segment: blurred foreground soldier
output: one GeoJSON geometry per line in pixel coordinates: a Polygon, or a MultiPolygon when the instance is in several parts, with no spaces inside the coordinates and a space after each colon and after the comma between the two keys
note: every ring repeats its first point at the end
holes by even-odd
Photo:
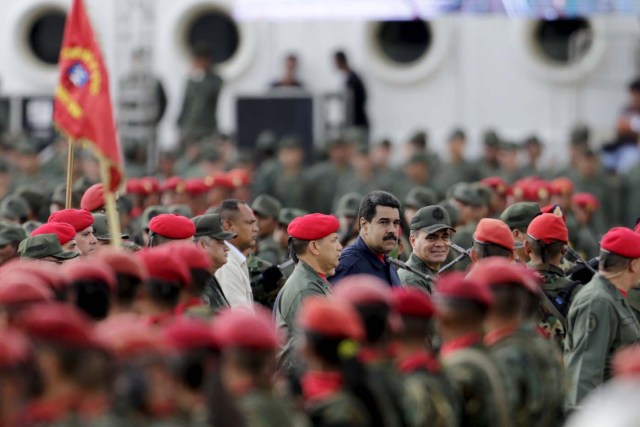
{"type": "Polygon", "coordinates": [[[504,383],[495,361],[489,355],[482,343],[482,324],[493,301],[492,295],[476,281],[465,278],[463,273],[455,272],[442,277],[438,282],[435,297],[437,309],[437,328],[442,341],[440,357],[454,388],[463,401],[462,426],[497,426],[504,427],[511,426],[507,396],[504,383]]]}
{"type": "Polygon", "coordinates": [[[168,213],[168,209],[163,206],[155,205],[156,206],[151,206],[145,209],[140,217],[140,224],[142,235],[142,241],[138,242],[144,247],[149,247],[149,224],[151,220],[155,217],[159,215],[168,213]]]}
{"type": "Polygon", "coordinates": [[[273,237],[273,233],[277,225],[280,212],[282,207],[280,202],[276,199],[268,195],[259,195],[254,201],[251,206],[256,217],[259,231],[257,244],[258,250],[256,255],[267,262],[274,265],[279,263],[282,257],[281,253],[278,246],[273,237]]]}
{"type": "Polygon", "coordinates": [[[195,244],[206,252],[211,262],[209,274],[202,296],[203,300],[216,312],[222,309],[230,306],[220,284],[215,276],[215,272],[227,263],[229,248],[225,242],[238,236],[234,233],[228,232],[223,230],[219,214],[205,214],[191,219],[195,226],[195,244]]]}
{"type": "Polygon", "coordinates": [[[120,249],[110,248],[100,251],[99,259],[111,267],[115,275],[116,281],[116,288],[110,306],[110,314],[130,313],[134,312],[134,305],[137,296],[141,288],[148,278],[148,273],[146,268],[139,257],[120,249]]]}
{"type": "Polygon", "coordinates": [[[180,133],[181,144],[189,144],[216,134],[218,130],[217,123],[217,112],[218,100],[223,84],[222,79],[213,71],[211,59],[213,54],[207,45],[200,45],[195,47],[193,52],[192,67],[183,96],[182,104],[177,122],[180,133]]]}
{"type": "Polygon", "coordinates": [[[482,185],[490,189],[492,194],[489,216],[496,218],[507,206],[507,197],[511,191],[509,185],[503,178],[495,176],[485,178],[480,181],[482,185]]]}
{"type": "Polygon", "coordinates": [[[357,239],[359,228],[358,213],[359,205],[362,199],[362,195],[358,193],[347,193],[339,199],[336,209],[336,215],[340,223],[340,243],[344,246],[351,245],[357,239]]]}
{"type": "Polygon", "coordinates": [[[296,348],[306,365],[306,371],[301,380],[302,391],[305,409],[314,427],[340,427],[344,426],[365,427],[381,424],[380,411],[367,384],[365,369],[357,360],[357,343],[365,336],[361,321],[351,304],[332,298],[314,296],[307,299],[302,303],[296,322],[296,329],[301,332],[296,348]]]}
{"type": "Polygon", "coordinates": [[[592,259],[598,255],[598,239],[599,235],[594,226],[594,222],[595,214],[598,210],[599,206],[599,201],[595,196],[589,193],[577,193],[572,196],[572,212],[577,223],[576,235],[572,237],[573,247],[586,259],[592,259]]]}
{"type": "Polygon", "coordinates": [[[217,270],[215,275],[231,307],[243,306],[248,307],[253,307],[253,295],[247,261],[247,255],[256,243],[258,232],[257,221],[251,208],[244,202],[234,199],[230,199],[223,202],[219,208],[219,212],[224,231],[236,234],[236,237],[225,242],[230,249],[227,263],[217,270]]]}
{"type": "Polygon", "coordinates": [[[388,349],[392,341],[394,329],[401,327],[398,323],[393,305],[392,289],[383,281],[369,275],[362,274],[347,277],[339,282],[334,289],[335,298],[351,303],[360,317],[366,334],[361,342],[362,347],[359,353],[358,357],[365,367],[375,403],[379,411],[384,426],[408,426],[408,412],[410,408],[404,407],[404,390],[402,382],[394,366],[388,349]]]}
{"type": "Polygon", "coordinates": [[[564,390],[564,384],[559,353],[554,352],[551,343],[538,334],[529,321],[527,304],[532,295],[540,295],[540,288],[525,267],[500,257],[492,257],[478,262],[468,277],[479,282],[492,293],[494,301],[484,321],[486,333],[484,343],[503,374],[511,411],[512,426],[557,426],[562,421],[564,390]]]}
{"type": "Polygon", "coordinates": [[[287,279],[276,300],[275,317],[278,329],[284,329],[288,340],[280,355],[281,363],[285,369],[290,369],[294,361],[291,353],[296,339],[294,327],[294,322],[301,303],[305,298],[315,295],[329,295],[331,291],[331,286],[326,278],[334,272],[337,266],[342,248],[338,239],[339,222],[335,216],[316,213],[307,215],[294,219],[287,228],[290,236],[290,245],[297,264],[291,276],[287,279]]]}
{"type": "Polygon", "coordinates": [[[172,319],[183,288],[187,288],[191,283],[191,274],[186,264],[179,260],[167,251],[159,248],[140,251],[136,254],[141,259],[149,274],[149,278],[144,284],[136,305],[139,311],[146,319],[146,323],[150,325],[160,325],[172,319]]]}
{"type": "Polygon", "coordinates": [[[516,202],[504,210],[499,217],[500,220],[508,225],[513,235],[514,241],[514,253],[516,262],[527,263],[529,260],[529,255],[524,248],[528,226],[534,218],[540,215],[540,208],[538,204],[534,202],[516,202]]]}
{"type": "Polygon", "coordinates": [[[27,238],[25,231],[19,225],[6,222],[0,222],[0,266],[11,260],[19,257],[18,248],[21,241],[27,238]]]}
{"type": "Polygon", "coordinates": [[[29,270],[13,268],[7,271],[3,271],[2,278],[2,286],[0,289],[0,324],[4,327],[15,324],[18,317],[23,312],[29,309],[33,306],[51,302],[54,298],[54,295],[43,278],[29,270]]]}
{"type": "Polygon", "coordinates": [[[581,284],[566,277],[564,272],[560,266],[568,244],[568,232],[562,217],[545,212],[532,220],[527,230],[527,238],[525,242],[525,249],[531,260],[529,266],[540,274],[543,280],[544,302],[540,303],[539,314],[539,322],[546,332],[559,344],[561,349],[566,332],[566,318],[571,304],[577,292],[582,288],[581,284]]]}
{"type": "Polygon", "coordinates": [[[199,316],[205,318],[210,318],[214,313],[203,299],[203,294],[210,274],[211,266],[211,261],[208,255],[204,249],[191,243],[172,243],[162,248],[174,256],[175,254],[179,261],[187,265],[191,275],[191,282],[189,286],[182,288],[180,295],[178,304],[175,310],[176,316],[185,315],[199,316]]]}
{"type": "Polygon", "coordinates": [[[437,195],[432,189],[424,187],[414,187],[409,192],[403,203],[404,213],[404,217],[407,224],[410,224],[413,217],[418,210],[423,207],[435,205],[438,201],[437,195]]]}
{"type": "Polygon", "coordinates": [[[444,208],[436,205],[424,207],[417,211],[410,223],[410,242],[413,250],[406,264],[427,276],[430,280],[402,268],[398,274],[403,285],[416,286],[431,294],[433,290],[433,282],[437,276],[441,265],[446,259],[449,252],[449,245],[452,233],[456,231],[451,225],[448,213],[444,208]]]}
{"type": "Polygon", "coordinates": [[[473,261],[476,262],[481,259],[493,256],[500,256],[513,261],[514,239],[508,226],[503,222],[499,220],[490,218],[484,218],[478,223],[473,239],[473,247],[470,254],[473,261]]]}
{"type": "Polygon", "coordinates": [[[19,224],[23,224],[28,220],[34,218],[29,205],[26,200],[19,196],[14,194],[8,194],[0,203],[0,217],[4,220],[19,224]]]}
{"type": "Polygon", "coordinates": [[[94,234],[94,227],[93,229],[94,218],[88,210],[82,209],[63,209],[65,210],[58,211],[50,215],[48,221],[50,223],[58,223],[58,222],[70,224],[76,231],[75,239],[81,255],[86,256],[91,255],[96,249],[98,242],[94,234]]]}
{"type": "Polygon", "coordinates": [[[89,261],[82,259],[76,262],[67,264],[63,268],[63,274],[68,284],[68,299],[70,303],[74,305],[84,314],[92,320],[97,321],[105,319],[109,314],[111,303],[111,296],[115,292],[117,287],[115,274],[111,268],[110,265],[99,259],[92,259],[89,261]]]}
{"type": "MultiPolygon", "coordinates": [[[[94,219],[93,227],[94,229],[94,235],[98,242],[98,247],[110,246],[112,238],[110,233],[110,229],[107,216],[103,214],[92,214],[94,219]]],[[[122,240],[129,240],[129,235],[124,233],[120,235],[122,240]]]]}
{"type": "Polygon", "coordinates": [[[59,242],[58,237],[54,234],[44,234],[27,238],[20,243],[18,251],[21,257],[26,258],[37,259],[45,261],[49,261],[61,264],[65,261],[75,258],[80,255],[76,252],[65,252],[59,242]]]}
{"type": "Polygon", "coordinates": [[[441,427],[455,427],[459,426],[460,408],[459,398],[453,389],[451,384],[442,371],[438,360],[434,354],[432,344],[435,330],[433,318],[435,314],[435,308],[429,296],[423,290],[415,288],[395,288],[394,293],[394,307],[401,316],[403,325],[402,329],[395,334],[396,352],[396,366],[399,372],[403,376],[405,403],[409,425],[417,427],[429,425],[441,427]]]}
{"type": "Polygon", "coordinates": [[[149,223],[149,247],[155,247],[172,242],[193,242],[193,238],[195,231],[195,226],[189,219],[179,215],[171,214],[161,214],[151,219],[149,223]]]}
{"type": "Polygon", "coordinates": [[[626,299],[626,293],[640,283],[640,235],[627,228],[618,227],[609,230],[602,239],[599,261],[599,272],[593,278],[576,296],[571,305],[567,319],[568,328],[565,343],[565,365],[569,374],[570,384],[567,402],[568,407],[575,407],[592,390],[611,377],[611,358],[614,352],[624,346],[640,342],[640,325],[626,299]]]}
{"type": "Polygon", "coordinates": [[[0,424],[8,426],[17,424],[19,412],[25,405],[29,396],[29,379],[34,375],[32,363],[31,345],[28,339],[20,332],[12,328],[3,328],[0,332],[0,355],[0,388],[3,399],[3,404],[0,410],[0,424]]]}
{"type": "Polygon", "coordinates": [[[330,277],[330,281],[333,285],[346,276],[359,274],[369,274],[377,277],[392,286],[400,285],[400,280],[397,272],[387,259],[388,255],[396,248],[399,236],[400,214],[400,204],[397,198],[391,194],[383,191],[374,191],[363,198],[360,204],[358,212],[358,219],[360,226],[359,236],[354,244],[344,249],[340,258],[340,263],[334,275],[330,277]]]}
{"type": "Polygon", "coordinates": [[[217,339],[221,348],[220,371],[223,385],[230,394],[242,415],[247,427],[267,426],[272,427],[284,427],[298,425],[290,409],[284,404],[282,399],[276,397],[273,392],[273,380],[276,364],[275,353],[279,346],[279,341],[270,314],[260,307],[256,307],[255,313],[244,310],[227,310],[219,315],[214,324],[214,335],[217,339]]]}

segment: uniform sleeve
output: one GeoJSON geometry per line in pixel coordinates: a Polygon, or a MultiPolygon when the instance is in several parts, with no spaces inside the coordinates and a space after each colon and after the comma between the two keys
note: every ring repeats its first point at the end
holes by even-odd
{"type": "Polygon", "coordinates": [[[568,321],[568,334],[565,344],[565,364],[569,379],[569,387],[567,401],[568,407],[574,407],[592,390],[604,382],[604,375],[608,356],[614,337],[614,332],[618,327],[618,320],[610,303],[602,298],[595,298],[587,306],[576,307],[575,312],[571,309],[568,321]]]}
{"type": "Polygon", "coordinates": [[[218,270],[215,274],[216,279],[218,280],[227,300],[232,308],[241,307],[253,307],[253,301],[251,295],[250,284],[247,283],[247,280],[241,269],[241,267],[228,261],[228,263],[218,270]]]}

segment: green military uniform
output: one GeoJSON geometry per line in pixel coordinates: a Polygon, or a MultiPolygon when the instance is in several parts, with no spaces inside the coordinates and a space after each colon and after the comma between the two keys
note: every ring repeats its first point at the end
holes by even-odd
{"type": "Polygon", "coordinates": [[[429,280],[408,270],[401,269],[397,272],[403,285],[410,285],[419,287],[431,294],[433,293],[433,283],[439,272],[428,267],[426,263],[421,260],[415,253],[411,253],[406,263],[409,266],[419,271],[425,275],[429,276],[429,280]]]}
{"type": "Polygon", "coordinates": [[[341,390],[321,399],[305,402],[305,410],[314,426],[331,427],[341,427],[345,426],[354,427],[367,427],[372,425],[368,412],[360,400],[347,391],[341,390]]]}
{"type": "Polygon", "coordinates": [[[454,185],[461,182],[466,182],[468,183],[476,181],[479,177],[476,166],[473,163],[463,160],[458,163],[447,163],[438,168],[433,180],[435,190],[436,190],[441,198],[445,196],[448,189],[454,185]]]}
{"type": "Polygon", "coordinates": [[[640,163],[629,170],[624,177],[623,190],[623,199],[625,208],[623,212],[622,223],[627,226],[633,227],[640,214],[640,193],[637,189],[637,183],[640,182],[640,163]]]}
{"type": "Polygon", "coordinates": [[[376,354],[374,360],[366,361],[364,365],[366,369],[368,382],[384,421],[384,425],[394,427],[407,425],[409,407],[405,407],[406,401],[404,394],[405,389],[402,379],[390,360],[385,357],[379,357],[376,354]]]}
{"type": "MultiPolygon", "coordinates": [[[[311,167],[307,173],[307,178],[309,179],[313,200],[309,207],[310,211],[329,214],[333,209],[336,198],[345,193],[344,189],[336,191],[340,186],[339,184],[347,177],[353,177],[350,166],[341,167],[329,160],[318,163],[311,167]]],[[[338,140],[331,143],[347,144],[343,140],[338,140]]]]}
{"type": "Polygon", "coordinates": [[[330,284],[311,268],[308,264],[300,259],[291,276],[287,279],[276,300],[276,307],[274,307],[276,319],[277,328],[286,328],[288,340],[280,355],[281,359],[285,359],[289,357],[294,345],[294,328],[296,316],[302,301],[306,298],[314,295],[325,296],[331,294],[330,284]]]}
{"type": "Polygon", "coordinates": [[[562,368],[560,358],[560,353],[555,351],[550,343],[536,332],[533,325],[524,325],[510,333],[503,336],[498,335],[495,341],[488,343],[489,352],[503,374],[511,411],[511,418],[514,426],[546,426],[551,427],[559,425],[563,418],[564,385],[562,368]]]}
{"type": "Polygon", "coordinates": [[[599,252],[599,239],[596,237],[597,233],[593,230],[591,226],[584,225],[578,227],[577,232],[571,239],[573,248],[585,259],[588,260],[598,256],[599,252]]]}
{"type": "Polygon", "coordinates": [[[298,421],[294,416],[290,409],[284,405],[282,399],[277,398],[267,391],[261,390],[253,390],[237,398],[235,402],[244,419],[246,427],[292,427],[300,425],[298,421]]]}
{"type": "Polygon", "coordinates": [[[282,258],[282,254],[279,246],[271,234],[269,236],[259,239],[257,243],[258,251],[256,255],[271,265],[275,265],[279,263],[282,258]]]}
{"type": "Polygon", "coordinates": [[[611,358],[616,350],[628,345],[640,342],[640,326],[629,304],[618,289],[608,280],[599,273],[576,295],[571,306],[567,320],[568,328],[565,344],[565,364],[571,381],[567,401],[570,407],[577,405],[590,391],[611,377],[611,358]]]}
{"type": "MultiPolygon", "coordinates": [[[[277,199],[265,194],[262,194],[257,196],[251,205],[251,207],[255,213],[261,217],[278,221],[280,212],[282,205],[277,199]]],[[[259,258],[265,261],[271,265],[276,265],[280,262],[282,255],[279,246],[274,239],[272,233],[263,236],[264,230],[261,230],[261,237],[258,241],[258,250],[256,254],[259,258]]]]}
{"type": "Polygon", "coordinates": [[[224,81],[210,69],[202,72],[202,75],[190,78],[187,84],[182,104],[177,123],[180,131],[180,137],[183,142],[193,142],[206,137],[214,135],[218,130],[216,115],[219,95],[224,81]]]}

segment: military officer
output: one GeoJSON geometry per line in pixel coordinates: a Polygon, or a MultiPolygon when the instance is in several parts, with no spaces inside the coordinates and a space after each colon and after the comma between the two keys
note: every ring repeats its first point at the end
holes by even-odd
{"type": "Polygon", "coordinates": [[[334,272],[337,266],[342,247],[338,239],[339,222],[334,216],[315,213],[296,218],[289,224],[288,229],[292,251],[298,261],[294,271],[285,283],[278,296],[276,302],[275,312],[277,327],[286,331],[288,340],[281,354],[282,364],[286,365],[291,363],[290,358],[295,339],[294,330],[294,322],[301,302],[306,298],[313,295],[327,295],[331,293],[331,287],[326,278],[334,272]]]}
{"type": "Polygon", "coordinates": [[[565,342],[565,364],[571,381],[567,401],[568,407],[574,407],[593,389],[611,377],[610,363],[614,352],[620,348],[640,341],[640,325],[624,296],[640,282],[640,235],[625,227],[617,227],[608,231],[602,238],[599,262],[599,271],[585,287],[576,295],[570,308],[567,320],[568,327],[565,342]]]}
{"type": "Polygon", "coordinates": [[[277,225],[280,211],[282,207],[278,200],[271,196],[265,194],[257,196],[251,205],[257,220],[259,231],[257,245],[258,250],[255,255],[273,265],[278,264],[282,258],[282,254],[278,245],[273,237],[273,233],[277,225]]]}
{"type": "Polygon", "coordinates": [[[358,235],[359,222],[357,218],[358,210],[362,195],[354,192],[343,195],[338,201],[336,209],[336,216],[338,217],[340,224],[340,229],[341,245],[346,246],[352,244],[357,239],[358,235]]]}
{"type": "Polygon", "coordinates": [[[474,182],[478,177],[477,170],[473,164],[467,161],[464,157],[467,140],[465,132],[461,129],[454,129],[448,139],[447,147],[449,152],[449,162],[441,165],[436,171],[433,181],[435,188],[441,197],[444,196],[448,188],[457,183],[462,182],[474,182]]]}
{"type": "Polygon", "coordinates": [[[497,219],[489,218],[483,218],[477,225],[473,238],[473,246],[470,255],[474,263],[481,259],[493,256],[501,256],[513,261],[514,239],[508,226],[503,222],[497,219]]]}
{"type": "Polygon", "coordinates": [[[504,210],[500,215],[499,219],[508,225],[514,237],[514,255],[517,262],[528,263],[529,257],[527,253],[524,249],[524,243],[526,239],[527,228],[533,219],[541,213],[538,203],[534,202],[516,202],[504,210]]]}
{"type": "Polygon", "coordinates": [[[193,238],[195,231],[195,226],[189,219],[179,215],[171,214],[161,214],[151,219],[149,223],[149,247],[156,247],[167,243],[180,241],[189,242],[193,242],[193,238]]]}
{"type": "Polygon", "coordinates": [[[451,225],[448,213],[443,207],[435,205],[420,208],[412,219],[410,225],[410,242],[413,250],[406,264],[430,278],[420,276],[408,270],[401,269],[398,273],[402,284],[407,285],[418,286],[430,294],[433,292],[433,282],[437,276],[440,266],[448,256],[450,239],[455,230],[451,225]]]}
{"type": "Polygon", "coordinates": [[[55,212],[49,216],[48,222],[60,222],[72,225],[76,231],[75,239],[81,256],[88,256],[95,252],[98,242],[94,234],[94,227],[93,229],[94,218],[88,210],[82,209],[65,209],[55,212]]]}

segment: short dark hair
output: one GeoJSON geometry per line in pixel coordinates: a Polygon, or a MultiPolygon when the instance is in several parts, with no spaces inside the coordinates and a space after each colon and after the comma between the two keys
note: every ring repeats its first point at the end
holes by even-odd
{"type": "Polygon", "coordinates": [[[102,320],[106,318],[108,314],[110,306],[110,289],[108,284],[100,280],[90,279],[87,278],[76,281],[72,284],[75,295],[75,306],[94,320],[102,320]]]}
{"type": "Polygon", "coordinates": [[[640,92],[640,78],[636,78],[629,84],[628,89],[629,91],[634,92],[640,92]]]}
{"type": "Polygon", "coordinates": [[[170,281],[154,278],[150,278],[145,284],[146,291],[152,301],[163,308],[172,309],[177,305],[181,289],[180,283],[176,281],[170,281]]]}
{"type": "Polygon", "coordinates": [[[473,243],[473,250],[480,259],[496,256],[507,258],[511,258],[513,256],[513,252],[508,249],[501,246],[488,243],[482,243],[475,241],[473,243]]]}
{"type": "Polygon", "coordinates": [[[304,253],[306,253],[308,246],[310,242],[309,240],[305,240],[297,239],[292,237],[290,240],[290,247],[293,252],[296,256],[304,255],[304,253]]]}
{"type": "Polygon", "coordinates": [[[120,273],[116,273],[117,283],[115,298],[118,304],[126,306],[131,306],[134,302],[136,298],[141,283],[140,279],[131,275],[120,273]]]}
{"type": "Polygon", "coordinates": [[[346,65],[348,65],[348,60],[345,52],[341,50],[335,52],[334,57],[337,62],[346,65]]]}
{"type": "Polygon", "coordinates": [[[627,269],[631,260],[630,258],[627,258],[620,255],[604,251],[600,251],[599,260],[599,270],[611,273],[616,273],[627,269]]]}
{"type": "Polygon", "coordinates": [[[358,211],[358,218],[364,218],[367,222],[371,222],[375,215],[377,206],[383,206],[393,208],[400,210],[400,202],[395,196],[390,193],[383,191],[373,191],[365,196],[360,203],[358,211]]]}
{"type": "Polygon", "coordinates": [[[239,206],[246,203],[238,199],[227,199],[222,202],[218,208],[218,212],[222,221],[234,221],[237,215],[239,214],[240,210],[239,206]]]}
{"type": "Polygon", "coordinates": [[[543,262],[547,262],[549,259],[556,258],[562,254],[562,251],[565,246],[565,243],[560,241],[555,241],[551,243],[544,243],[530,236],[526,236],[529,243],[532,253],[537,257],[543,258],[543,262]],[[543,244],[544,246],[544,257],[543,254],[543,244]]]}
{"type": "Polygon", "coordinates": [[[494,300],[491,310],[499,316],[504,318],[506,317],[511,318],[515,317],[520,313],[524,311],[524,296],[521,294],[525,291],[520,287],[516,285],[505,285],[501,286],[494,286],[491,290],[494,300]]]}

